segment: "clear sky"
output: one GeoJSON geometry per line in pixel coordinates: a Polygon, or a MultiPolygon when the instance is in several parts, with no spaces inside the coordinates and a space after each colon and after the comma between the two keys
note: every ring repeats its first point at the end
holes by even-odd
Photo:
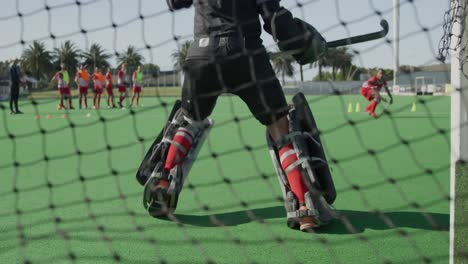
{"type": "MultiPolygon", "coordinates": [[[[146,62],[156,63],[163,69],[172,69],[170,54],[177,46],[177,42],[172,39],[176,35],[191,39],[193,24],[193,9],[172,13],[168,11],[165,0],[81,0],[82,4],[78,7],[73,0],[2,0],[2,7],[0,11],[0,60],[4,60],[19,57],[23,49],[34,40],[41,39],[49,48],[58,47],[64,40],[72,40],[79,48],[83,49],[95,42],[100,44],[111,53],[125,49],[129,44],[141,48],[146,62]],[[85,29],[88,33],[83,35],[80,29],[85,29]],[[147,45],[152,46],[150,50],[143,48],[147,45]],[[144,15],[144,21],[139,18],[140,14],[144,15]],[[114,29],[111,23],[115,23],[118,27],[114,29]],[[55,40],[50,37],[51,33],[56,36],[55,40]],[[21,39],[25,41],[25,45],[20,44],[21,39]],[[49,11],[45,10],[46,5],[50,7],[49,11]],[[17,15],[18,11],[22,14],[21,18],[17,15]]],[[[321,32],[328,41],[347,36],[371,32],[379,29],[380,16],[375,13],[380,12],[392,27],[392,0],[282,0],[282,5],[290,8],[295,16],[299,17],[313,25],[321,32]],[[340,21],[346,22],[348,26],[341,26],[340,21]],[[300,9],[297,5],[298,1],[303,4],[300,9]]],[[[448,7],[448,0],[401,0],[401,51],[400,58],[401,64],[422,65],[434,63],[437,55],[438,43],[442,35],[442,25],[444,13],[448,7]],[[422,31],[425,26],[427,32],[422,31]]],[[[392,67],[392,47],[383,40],[352,46],[361,54],[355,57],[354,63],[366,67],[392,67]]],[[[264,34],[263,38],[267,47],[274,48],[270,35],[264,34]]],[[[387,37],[392,38],[392,29],[387,37]]]]}

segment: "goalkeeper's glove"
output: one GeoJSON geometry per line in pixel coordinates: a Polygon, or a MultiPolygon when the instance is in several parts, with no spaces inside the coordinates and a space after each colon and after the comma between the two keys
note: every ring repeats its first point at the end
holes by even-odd
{"type": "Polygon", "coordinates": [[[184,8],[188,8],[193,4],[193,0],[166,0],[168,6],[171,11],[172,11],[184,8]]]}

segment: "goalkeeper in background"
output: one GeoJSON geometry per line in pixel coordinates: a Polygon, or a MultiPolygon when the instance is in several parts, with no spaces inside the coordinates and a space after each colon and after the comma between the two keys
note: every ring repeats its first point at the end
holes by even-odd
{"type": "MultiPolygon", "coordinates": [[[[156,197],[159,192],[168,193],[172,185],[171,178],[163,175],[169,175],[173,168],[183,163],[186,156],[192,148],[192,142],[196,141],[196,131],[203,128],[203,123],[209,116],[215,107],[218,96],[224,93],[230,93],[239,96],[246,104],[255,118],[266,127],[272,140],[278,143],[281,166],[286,173],[288,183],[299,204],[299,221],[301,230],[307,230],[318,226],[318,222],[310,213],[314,208],[306,203],[305,195],[308,191],[299,167],[298,157],[294,149],[291,139],[286,136],[290,133],[288,118],[288,106],[281,86],[270,63],[270,59],[261,39],[262,28],[260,18],[262,17],[265,31],[272,35],[281,50],[297,50],[293,57],[302,64],[313,62],[326,48],[326,41],[312,26],[301,20],[293,17],[288,10],[280,6],[280,0],[220,0],[216,1],[198,0],[167,0],[170,9],[174,10],[191,7],[193,3],[195,9],[194,40],[189,49],[183,70],[185,77],[182,92],[181,120],[182,125],[170,140],[171,144],[166,154],[161,178],[147,189],[156,194],[147,201],[156,199],[162,202],[165,197],[156,197]]],[[[147,184],[153,184],[150,180],[147,184]]]]}
{"type": "Polygon", "coordinates": [[[389,103],[392,104],[393,102],[393,98],[388,88],[387,83],[383,76],[383,70],[379,69],[377,73],[366,81],[363,84],[360,90],[361,95],[371,102],[366,108],[365,111],[368,112],[371,117],[377,118],[377,114],[375,112],[377,105],[383,100],[380,94],[380,92],[383,86],[386,92],[390,99],[389,103]]]}

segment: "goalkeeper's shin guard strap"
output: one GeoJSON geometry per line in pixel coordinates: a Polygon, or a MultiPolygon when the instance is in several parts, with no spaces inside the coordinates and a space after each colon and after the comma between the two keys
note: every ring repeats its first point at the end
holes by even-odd
{"type": "Polygon", "coordinates": [[[285,202],[285,208],[287,212],[288,226],[292,228],[302,229],[315,226],[320,226],[326,224],[337,217],[335,210],[331,205],[334,201],[336,197],[336,192],[332,177],[328,165],[325,153],[319,135],[318,129],[313,115],[303,94],[299,93],[293,97],[293,104],[291,104],[288,116],[290,133],[280,140],[274,143],[267,130],[267,140],[270,152],[284,198],[285,202]],[[297,169],[299,171],[296,178],[290,173],[297,169]],[[312,219],[307,217],[312,217],[314,221],[304,221],[312,219]],[[305,203],[307,210],[302,206],[305,203]],[[296,181],[299,179],[303,180],[300,182],[296,181]],[[291,153],[295,153],[294,157],[291,153]],[[296,182],[298,185],[294,186],[296,182]]]}
{"type": "Polygon", "coordinates": [[[145,207],[151,215],[156,217],[166,215],[176,209],[179,195],[182,190],[184,182],[202,146],[204,141],[213,125],[213,121],[209,119],[201,121],[192,120],[189,115],[185,110],[181,108],[181,101],[176,101],[172,110],[164,127],[151,146],[144,158],[137,172],[136,178],[141,184],[145,186],[143,199],[143,203],[145,207]]]}
{"type": "Polygon", "coordinates": [[[308,189],[302,177],[301,170],[298,168],[296,163],[298,159],[292,143],[284,146],[279,150],[279,154],[282,168],[286,173],[288,182],[290,186],[292,191],[300,203],[304,203],[304,196],[308,189]]]}
{"type": "Polygon", "coordinates": [[[173,139],[169,148],[164,167],[164,169],[168,171],[172,170],[175,166],[180,164],[184,161],[185,157],[190,150],[193,142],[193,133],[187,129],[180,126],[173,139]]]}

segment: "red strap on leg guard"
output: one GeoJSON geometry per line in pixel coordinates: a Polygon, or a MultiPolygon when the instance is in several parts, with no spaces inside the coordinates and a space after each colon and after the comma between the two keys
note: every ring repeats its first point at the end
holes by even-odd
{"type": "MultiPolygon", "coordinates": [[[[291,190],[296,197],[300,203],[304,203],[304,196],[308,189],[302,177],[301,171],[296,167],[287,172],[287,176],[288,182],[291,188],[291,190]]],[[[279,150],[279,154],[282,168],[286,171],[289,166],[298,160],[298,158],[293,147],[292,142],[279,150]]]]}
{"type": "Polygon", "coordinates": [[[185,157],[189,152],[193,142],[193,135],[187,129],[180,127],[172,140],[173,142],[170,147],[167,155],[165,164],[164,169],[168,171],[172,169],[176,166],[182,163],[185,157]]]}

